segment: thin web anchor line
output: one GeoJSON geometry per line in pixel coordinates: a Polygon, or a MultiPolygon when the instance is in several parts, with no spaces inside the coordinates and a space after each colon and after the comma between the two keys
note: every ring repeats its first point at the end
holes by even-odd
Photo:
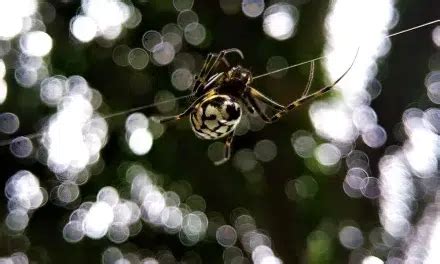
{"type": "MultiPolygon", "coordinates": [[[[150,108],[169,103],[184,99],[193,96],[193,94],[189,94],[189,95],[182,96],[167,100],[155,103],[137,107],[122,111],[107,115],[100,117],[104,119],[109,119],[118,116],[150,108]]],[[[40,137],[44,135],[44,133],[40,132],[37,133],[29,134],[21,136],[18,136],[12,139],[4,140],[0,140],[0,147],[3,147],[9,145],[15,141],[20,139],[21,138],[25,138],[32,139],[40,137]]],[[[92,120],[87,121],[92,123],[93,119],[93,117],[92,120]]]]}
{"type": "Polygon", "coordinates": [[[287,70],[293,68],[303,65],[311,63],[325,58],[329,56],[320,56],[322,57],[317,57],[317,58],[306,61],[296,64],[288,66],[287,67],[276,70],[269,72],[253,77],[253,80],[260,78],[276,73],[287,70]]]}
{"type": "Polygon", "coordinates": [[[142,106],[137,107],[122,111],[107,115],[102,117],[103,119],[107,119],[115,117],[121,115],[123,115],[138,111],[143,110],[154,107],[164,104],[173,102],[191,97],[193,95],[191,92],[191,94],[183,96],[172,98],[174,99],[165,100],[160,102],[142,106]]]}
{"type": "MultiPolygon", "coordinates": [[[[319,60],[324,59],[329,57],[329,55],[325,55],[327,56],[323,56],[303,62],[285,67],[280,69],[269,72],[253,77],[254,80],[270,75],[276,73],[291,69],[296,67],[314,62],[319,60]]],[[[421,28],[434,24],[439,23],[440,19],[439,19],[432,21],[416,26],[391,34],[385,36],[384,39],[393,37],[402,34],[421,28]]]]}

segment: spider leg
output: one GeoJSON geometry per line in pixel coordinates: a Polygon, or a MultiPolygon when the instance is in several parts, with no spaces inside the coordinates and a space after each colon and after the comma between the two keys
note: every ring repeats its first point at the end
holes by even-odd
{"type": "Polygon", "coordinates": [[[223,159],[220,160],[213,163],[217,166],[223,164],[229,160],[231,156],[231,152],[232,144],[234,136],[234,135],[233,131],[231,134],[227,136],[227,138],[225,142],[224,152],[224,156],[223,159]]]}
{"type": "Polygon", "coordinates": [[[236,48],[231,48],[229,49],[223,50],[223,51],[225,54],[226,55],[230,53],[237,53],[243,60],[244,58],[243,52],[240,49],[236,48]]]}
{"type": "Polygon", "coordinates": [[[209,76],[211,76],[213,70],[214,70],[219,66],[220,62],[222,62],[228,67],[230,67],[230,63],[228,61],[225,56],[230,53],[235,53],[239,54],[241,58],[244,58],[243,54],[239,49],[233,48],[231,49],[223,50],[218,54],[212,53],[208,54],[207,58],[198,76],[196,76],[196,83],[194,84],[193,93],[197,95],[200,95],[201,88],[205,85],[206,81],[209,76]]]}
{"type": "Polygon", "coordinates": [[[280,111],[271,118],[272,122],[277,120],[289,111],[303,104],[332,90],[332,88],[338,84],[346,75],[351,69],[353,65],[355,60],[353,60],[353,61],[349,68],[335,81],[330,85],[324,87],[313,93],[309,95],[302,96],[302,97],[289,104],[284,111],[280,111]]]}
{"type": "Polygon", "coordinates": [[[308,101],[320,96],[326,93],[331,90],[334,86],[334,84],[333,84],[323,88],[316,92],[306,96],[301,97],[300,99],[296,100],[288,105],[284,111],[281,111],[276,114],[270,118],[270,122],[274,122],[281,118],[282,116],[286,114],[291,110],[307,102],[308,101]]]}
{"type": "Polygon", "coordinates": [[[270,119],[266,114],[261,108],[254,97],[248,94],[245,99],[244,101],[246,102],[247,101],[255,111],[263,120],[264,122],[269,123],[270,123],[270,119]]]}
{"type": "MultiPolygon", "coordinates": [[[[203,91],[207,84],[206,83],[209,79],[211,70],[217,67],[218,66],[219,58],[221,54],[210,53],[207,58],[200,72],[199,76],[196,77],[196,81],[194,85],[193,92],[196,96],[200,96],[201,94],[202,89],[203,89],[203,91]]],[[[227,62],[226,58],[222,57],[221,60],[227,65],[229,65],[229,62],[227,62]]]]}
{"type": "MultiPolygon", "coordinates": [[[[225,56],[230,53],[237,53],[243,60],[244,58],[244,56],[240,49],[234,48],[230,48],[232,49],[221,50],[216,59],[209,70],[206,74],[208,76],[210,75],[211,71],[217,68],[220,62],[221,61],[225,60],[225,56]]],[[[228,62],[227,64],[229,64],[228,62]]]]}
{"type": "Polygon", "coordinates": [[[282,112],[286,111],[286,107],[276,102],[263,94],[254,88],[248,86],[249,90],[249,91],[245,96],[245,103],[246,101],[251,104],[252,108],[254,108],[258,115],[262,118],[264,122],[268,123],[272,123],[278,120],[277,114],[281,113],[282,112]],[[272,117],[268,117],[261,108],[258,104],[257,100],[261,101],[266,104],[279,111],[278,113],[272,117]]]}
{"type": "Polygon", "coordinates": [[[210,66],[212,63],[214,58],[218,57],[219,55],[215,53],[209,53],[201,70],[200,71],[199,78],[201,78],[205,76],[206,75],[206,71],[210,68],[210,66]]]}
{"type": "Polygon", "coordinates": [[[229,62],[226,57],[227,54],[232,53],[236,53],[242,58],[240,59],[244,59],[244,55],[243,55],[242,51],[236,48],[232,48],[230,49],[224,50],[225,54],[221,59],[229,69],[231,66],[229,62]]]}
{"type": "Polygon", "coordinates": [[[253,97],[267,104],[275,109],[279,111],[283,111],[286,110],[286,107],[278,103],[266,96],[256,89],[248,86],[250,91],[250,97],[253,97]]]}
{"type": "Polygon", "coordinates": [[[241,100],[244,105],[249,112],[253,114],[253,112],[254,114],[256,110],[255,109],[252,105],[247,98],[242,98],[242,100],[241,100]]]}
{"type": "Polygon", "coordinates": [[[314,78],[315,63],[316,62],[312,61],[310,66],[310,70],[308,82],[304,91],[302,95],[302,97],[306,96],[308,93],[310,89],[314,78]]]}
{"type": "Polygon", "coordinates": [[[219,73],[217,73],[211,76],[211,77],[208,81],[208,83],[205,82],[205,84],[200,86],[197,90],[197,92],[195,95],[196,97],[200,96],[210,90],[214,87],[215,87],[215,84],[224,78],[225,73],[223,72],[219,73]]]}
{"type": "Polygon", "coordinates": [[[209,67],[212,63],[213,58],[219,55],[214,53],[209,53],[206,58],[201,70],[199,74],[195,76],[195,83],[193,89],[193,94],[197,94],[202,86],[204,83],[205,85],[206,72],[209,67]]]}

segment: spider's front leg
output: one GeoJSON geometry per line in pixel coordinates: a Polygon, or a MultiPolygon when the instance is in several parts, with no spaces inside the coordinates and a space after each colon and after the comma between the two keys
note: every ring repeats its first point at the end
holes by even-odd
{"type": "Polygon", "coordinates": [[[291,103],[283,110],[277,113],[270,118],[270,122],[275,122],[290,111],[299,106],[324,94],[328,92],[333,88],[335,84],[332,84],[332,85],[324,87],[316,92],[306,96],[304,96],[298,99],[291,103]]]}
{"type": "Polygon", "coordinates": [[[230,53],[237,53],[243,59],[244,57],[242,52],[239,49],[233,48],[231,49],[222,50],[219,54],[212,53],[208,54],[203,66],[198,76],[195,77],[195,82],[193,92],[196,96],[201,94],[201,92],[207,81],[215,70],[216,70],[219,65],[221,61],[228,67],[230,67],[230,63],[226,60],[226,55],[230,53]]]}
{"type": "Polygon", "coordinates": [[[273,116],[271,118],[271,122],[273,122],[277,120],[287,113],[288,112],[301,105],[322,95],[332,90],[346,75],[352,68],[357,57],[359,50],[358,48],[356,55],[351,64],[349,68],[335,81],[330,85],[324,87],[313,93],[308,95],[308,91],[310,87],[311,82],[313,78],[313,74],[314,66],[312,65],[311,69],[311,73],[307,87],[302,97],[294,101],[285,107],[285,109],[279,112],[273,116]]]}
{"type": "Polygon", "coordinates": [[[227,138],[225,142],[224,151],[224,155],[223,159],[220,160],[213,163],[217,166],[223,164],[229,160],[231,156],[232,143],[233,141],[234,136],[234,132],[231,133],[231,134],[227,136],[227,138]]]}
{"type": "Polygon", "coordinates": [[[285,110],[281,111],[273,116],[271,119],[272,121],[276,121],[288,112],[299,106],[320,96],[330,91],[335,87],[337,83],[339,83],[342,78],[349,72],[353,65],[354,61],[353,62],[346,72],[345,72],[334,82],[330,85],[326,86],[311,94],[307,95],[305,95],[289,104],[285,109],[285,110]]]}

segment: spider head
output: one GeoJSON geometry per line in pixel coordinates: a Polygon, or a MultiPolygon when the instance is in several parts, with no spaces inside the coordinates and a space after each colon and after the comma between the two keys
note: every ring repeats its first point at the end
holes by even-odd
{"type": "Polygon", "coordinates": [[[239,65],[234,67],[229,70],[228,75],[231,80],[239,81],[244,83],[247,84],[251,82],[252,78],[252,73],[247,69],[242,67],[242,66],[239,65]]]}

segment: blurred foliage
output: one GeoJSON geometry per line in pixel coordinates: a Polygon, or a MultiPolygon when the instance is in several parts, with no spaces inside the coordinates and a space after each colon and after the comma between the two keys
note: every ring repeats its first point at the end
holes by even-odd
{"type": "MultiPolygon", "coordinates": [[[[122,167],[129,162],[137,162],[164,177],[162,186],[170,186],[173,182],[185,180],[191,184],[193,193],[201,195],[207,203],[207,212],[220,212],[227,219],[234,208],[243,207],[249,210],[260,228],[266,230],[272,240],[274,252],[286,263],[348,263],[350,251],[341,246],[338,239],[338,231],[344,222],[349,221],[364,231],[365,244],[368,248],[368,233],[379,224],[376,201],[364,198],[354,199],[347,196],[341,188],[346,169],[343,162],[328,175],[321,172],[315,160],[305,160],[296,155],[290,142],[292,134],[298,130],[312,130],[305,105],[282,120],[261,130],[237,137],[234,143],[234,153],[244,148],[252,149],[259,140],[269,139],[277,145],[277,155],[272,161],[260,164],[264,176],[251,181],[233,165],[233,161],[221,167],[214,166],[206,154],[210,143],[195,138],[186,120],[168,126],[163,136],[154,141],[153,148],[146,156],[134,156],[125,142],[124,127],[126,116],[120,116],[109,119],[109,141],[101,152],[106,167],[101,173],[92,176],[89,182],[81,188],[82,200],[94,197],[100,188],[109,185],[125,191],[128,187],[122,167]],[[286,183],[304,175],[312,176],[316,183],[316,193],[310,197],[289,199],[285,193],[286,183]]],[[[170,68],[151,65],[141,71],[116,65],[112,59],[113,46],[124,44],[131,48],[142,47],[141,37],[148,30],[160,30],[162,26],[175,21],[177,13],[169,0],[151,0],[132,3],[142,12],[142,21],[135,29],[125,30],[112,46],[100,45],[99,40],[80,45],[69,33],[69,21],[78,11],[80,1],[50,1],[56,10],[56,19],[47,25],[47,31],[55,42],[50,58],[50,69],[53,74],[82,75],[92,87],[100,91],[104,102],[99,111],[106,114],[147,104],[154,101],[157,90],[167,90],[178,96],[186,94],[175,90],[170,81],[170,68]]],[[[319,56],[324,42],[324,20],[330,1],[315,0],[299,6],[300,18],[296,36],[285,41],[276,41],[263,34],[261,17],[251,19],[240,12],[234,15],[225,15],[217,1],[196,1],[193,8],[207,31],[207,38],[198,48],[184,43],[181,51],[197,53],[204,57],[207,53],[233,47],[241,49],[245,55],[244,65],[257,74],[265,72],[267,59],[272,56],[282,56],[291,64],[319,56]]],[[[380,124],[391,134],[404,109],[411,104],[425,104],[427,98],[421,98],[428,57],[433,53],[429,28],[393,39],[391,54],[379,64],[379,77],[383,87],[382,93],[372,104],[378,115],[380,124]]],[[[25,236],[9,236],[5,229],[0,235],[0,255],[7,255],[24,248],[31,259],[39,263],[99,263],[102,251],[113,244],[105,238],[98,240],[85,239],[76,245],[64,241],[61,231],[71,211],[79,202],[66,209],[49,203],[33,214],[25,236]]],[[[124,252],[136,252],[148,249],[154,251],[169,249],[178,260],[188,251],[198,252],[204,263],[222,263],[222,248],[214,241],[203,241],[192,247],[184,247],[175,235],[169,235],[144,225],[141,233],[119,246],[124,252]]],[[[6,77],[9,87],[7,100],[0,107],[1,112],[9,111],[19,116],[21,124],[18,134],[35,133],[41,126],[41,120],[56,110],[39,103],[37,89],[24,89],[15,83],[11,70],[6,77]]],[[[309,69],[305,66],[289,71],[281,80],[269,77],[255,81],[254,86],[282,103],[286,103],[300,95],[306,82],[309,69]]],[[[2,189],[8,178],[21,168],[32,171],[49,191],[53,185],[53,175],[45,166],[30,159],[18,159],[10,155],[8,148],[3,146],[0,150],[2,189]]],[[[440,5],[439,1],[400,1],[397,6],[401,14],[397,30],[425,22],[437,15],[440,5]]],[[[384,149],[371,150],[359,142],[357,148],[369,153],[371,164],[376,164],[384,149]]],[[[315,89],[326,83],[319,68],[314,85],[315,89]]],[[[6,200],[2,195],[0,216],[7,215],[6,200]]],[[[156,110],[145,110],[146,115],[159,114],[156,110]]],[[[185,108],[185,101],[179,101],[179,109],[185,108]]],[[[377,174],[377,166],[372,165],[373,176],[377,174]]],[[[390,137],[387,145],[397,143],[390,137]]],[[[9,138],[1,134],[3,140],[9,138]]]]}

